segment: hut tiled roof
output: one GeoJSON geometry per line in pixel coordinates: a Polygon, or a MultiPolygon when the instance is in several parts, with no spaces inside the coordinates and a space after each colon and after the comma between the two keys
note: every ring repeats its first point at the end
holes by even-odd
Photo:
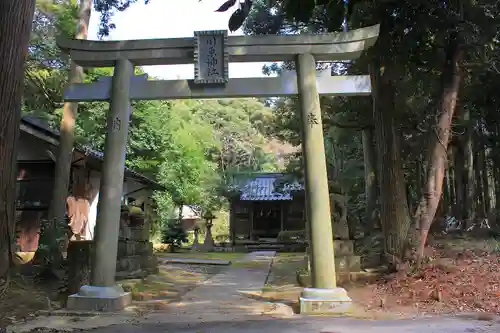
{"type": "Polygon", "coordinates": [[[303,185],[296,179],[288,174],[278,173],[260,173],[262,174],[244,175],[239,175],[235,176],[232,186],[234,190],[239,192],[240,200],[245,201],[273,201],[292,200],[294,192],[303,190],[303,185]]]}

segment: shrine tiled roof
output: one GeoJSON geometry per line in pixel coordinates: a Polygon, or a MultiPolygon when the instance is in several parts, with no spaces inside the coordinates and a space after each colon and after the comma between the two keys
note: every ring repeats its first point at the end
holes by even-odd
{"type": "Polygon", "coordinates": [[[233,189],[239,192],[240,201],[273,201],[292,200],[293,196],[293,192],[303,190],[303,186],[299,181],[287,174],[279,173],[262,173],[260,174],[236,176],[233,185],[233,189]]]}

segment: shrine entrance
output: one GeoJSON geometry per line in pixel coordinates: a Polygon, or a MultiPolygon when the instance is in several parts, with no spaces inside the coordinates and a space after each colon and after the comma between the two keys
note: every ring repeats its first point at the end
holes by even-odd
{"type": "Polygon", "coordinates": [[[70,55],[72,61],[83,67],[114,67],[113,77],[102,77],[98,82],[71,84],[64,93],[65,101],[81,102],[86,101],[110,101],[110,107],[108,115],[102,174],[92,262],[91,285],[82,287],[79,292],[68,297],[68,308],[90,310],[98,309],[112,311],[121,309],[131,303],[131,295],[115,284],[115,278],[120,210],[131,100],[200,99],[209,98],[274,97],[298,95],[300,103],[302,146],[305,176],[306,216],[313,288],[305,289],[301,299],[301,313],[337,312],[337,307],[350,302],[345,290],[336,287],[331,215],[319,95],[342,96],[369,95],[371,91],[369,75],[343,76],[332,76],[331,69],[317,73],[316,63],[352,60],[357,58],[377,41],[379,29],[378,25],[348,32],[327,34],[274,36],[228,36],[227,31],[196,31],[193,38],[117,41],[58,40],[59,47],[70,55]],[[275,61],[295,61],[296,71],[282,72],[278,77],[254,78],[229,78],[228,62],[270,62],[275,61]],[[191,64],[194,63],[194,80],[148,80],[147,76],[134,76],[134,66],[191,64]]]}
{"type": "Polygon", "coordinates": [[[252,236],[261,239],[276,239],[282,230],[282,206],[279,202],[267,201],[258,201],[253,203],[253,211],[252,232],[252,236]]]}

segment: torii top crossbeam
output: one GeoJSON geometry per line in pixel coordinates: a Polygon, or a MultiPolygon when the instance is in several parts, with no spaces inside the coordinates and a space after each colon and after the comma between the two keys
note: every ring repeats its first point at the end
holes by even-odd
{"type": "Polygon", "coordinates": [[[372,46],[378,37],[379,25],[344,33],[280,36],[227,36],[227,31],[209,31],[195,32],[195,38],[151,40],[115,41],[59,40],[58,45],[70,54],[72,62],[84,67],[105,67],[114,66],[113,77],[103,77],[99,82],[71,84],[65,94],[65,101],[84,101],[107,100],[110,104],[107,120],[107,131],[96,228],[91,280],[91,286],[82,286],[79,293],[68,298],[68,308],[88,310],[97,308],[122,309],[131,302],[130,294],[126,294],[115,282],[117,248],[118,244],[121,198],[117,193],[122,193],[127,138],[132,100],[156,99],[246,97],[298,95],[304,167],[309,242],[311,251],[311,278],[314,289],[306,289],[300,299],[302,312],[309,313],[325,311],[319,308],[327,306],[326,313],[335,312],[338,305],[351,302],[344,289],[336,288],[332,224],[320,101],[319,94],[334,95],[365,95],[371,93],[369,75],[353,76],[333,76],[329,73],[317,73],[316,61],[352,60],[359,57],[363,51],[372,46]],[[230,79],[228,73],[228,62],[265,62],[295,60],[296,73],[286,73],[274,78],[258,78],[230,79]],[[194,62],[194,80],[148,80],[143,76],[134,76],[134,66],[190,64],[194,62]]]}
{"type": "MultiPolygon", "coordinates": [[[[309,35],[294,35],[230,36],[226,38],[228,62],[265,62],[293,60],[297,54],[309,53],[313,55],[317,61],[327,61],[350,60],[358,58],[362,52],[370,47],[376,42],[380,29],[379,25],[372,26],[345,32],[309,35]]],[[[72,61],[83,67],[112,67],[118,59],[129,59],[135,66],[148,65],[172,65],[193,63],[193,59],[195,51],[195,38],[172,38],[169,39],[131,40],[121,41],[98,41],[67,39],[58,39],[57,43],[60,48],[70,54],[72,61]]]]}

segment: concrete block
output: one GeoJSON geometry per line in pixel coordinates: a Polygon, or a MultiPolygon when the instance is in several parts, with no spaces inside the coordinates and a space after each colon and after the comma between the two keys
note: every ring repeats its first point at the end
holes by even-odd
{"type": "Polygon", "coordinates": [[[346,290],[342,288],[327,289],[305,288],[300,297],[300,313],[307,315],[343,315],[347,314],[351,311],[352,301],[350,297],[348,297],[346,290]]]}
{"type": "Polygon", "coordinates": [[[69,296],[67,302],[67,308],[71,310],[90,311],[110,312],[121,311],[131,304],[132,301],[131,292],[125,292],[121,286],[107,287],[102,287],[85,285],[81,287],[78,293],[69,296]]]}

